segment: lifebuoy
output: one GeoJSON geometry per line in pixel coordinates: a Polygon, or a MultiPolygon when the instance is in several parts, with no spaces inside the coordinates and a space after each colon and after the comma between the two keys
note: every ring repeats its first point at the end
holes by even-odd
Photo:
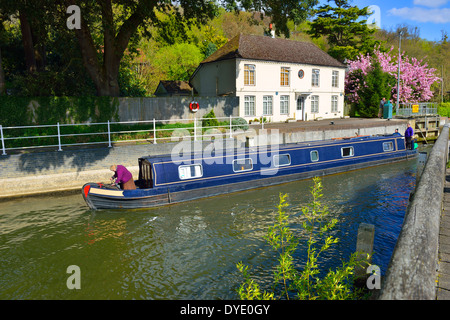
{"type": "Polygon", "coordinates": [[[193,112],[197,112],[199,109],[199,103],[195,101],[192,101],[189,106],[190,110],[193,112]]]}

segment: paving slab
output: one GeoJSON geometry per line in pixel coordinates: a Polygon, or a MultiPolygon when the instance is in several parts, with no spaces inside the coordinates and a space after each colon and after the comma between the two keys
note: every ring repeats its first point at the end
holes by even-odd
{"type": "Polygon", "coordinates": [[[439,260],[436,284],[437,285],[436,296],[436,300],[450,300],[450,169],[446,168],[446,177],[444,187],[444,194],[442,206],[443,206],[441,216],[439,235],[439,260]]]}

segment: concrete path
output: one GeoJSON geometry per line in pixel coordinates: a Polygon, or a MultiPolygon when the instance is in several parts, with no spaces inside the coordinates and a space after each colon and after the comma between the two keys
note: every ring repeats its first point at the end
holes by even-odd
{"type": "Polygon", "coordinates": [[[443,209],[441,217],[439,237],[439,259],[437,283],[437,289],[436,296],[437,300],[450,300],[450,169],[447,168],[446,173],[446,178],[444,188],[443,205],[443,209]]]}

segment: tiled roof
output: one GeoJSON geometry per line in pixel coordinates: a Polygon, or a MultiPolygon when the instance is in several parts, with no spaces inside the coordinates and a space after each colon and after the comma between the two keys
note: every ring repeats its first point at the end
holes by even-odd
{"type": "Polygon", "coordinates": [[[161,80],[155,92],[156,96],[161,85],[169,95],[190,95],[192,90],[192,88],[188,82],[187,81],[167,80],[161,80]]]}
{"type": "Polygon", "coordinates": [[[312,43],[296,41],[279,38],[273,38],[266,36],[262,36],[239,34],[203,61],[202,60],[201,64],[217,61],[236,58],[255,60],[273,61],[325,66],[340,67],[346,66],[332,57],[312,43]]]}

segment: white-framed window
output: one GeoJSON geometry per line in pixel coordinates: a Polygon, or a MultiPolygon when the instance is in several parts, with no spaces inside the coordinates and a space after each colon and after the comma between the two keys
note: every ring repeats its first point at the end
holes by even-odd
{"type": "Polygon", "coordinates": [[[319,87],[320,79],[320,70],[318,69],[312,69],[312,86],[315,87],[319,87]]]}
{"type": "Polygon", "coordinates": [[[253,165],[252,160],[251,158],[246,158],[244,159],[239,159],[233,160],[233,170],[234,172],[238,172],[249,171],[253,169],[253,165]]]}
{"type": "Polygon", "coordinates": [[[280,98],[280,114],[289,114],[289,95],[281,95],[280,98]]]}
{"type": "Polygon", "coordinates": [[[313,96],[311,96],[311,113],[318,113],[319,111],[319,96],[315,95],[313,96]]]}
{"type": "Polygon", "coordinates": [[[344,157],[349,157],[354,156],[354,151],[353,147],[342,147],[341,150],[341,156],[344,157]]]}
{"type": "Polygon", "coordinates": [[[392,141],[388,141],[390,142],[383,142],[383,151],[387,152],[388,151],[392,151],[394,150],[394,146],[392,141]]]}
{"type": "Polygon", "coordinates": [[[244,99],[244,112],[245,116],[255,116],[255,96],[245,96],[244,99]]]}
{"type": "Polygon", "coordinates": [[[197,178],[198,178],[203,176],[203,172],[202,165],[200,164],[194,164],[192,165],[183,165],[178,167],[179,178],[182,180],[197,178]]]}
{"type": "Polygon", "coordinates": [[[333,95],[331,98],[331,112],[333,113],[337,113],[338,111],[338,97],[337,95],[333,95]]]}
{"type": "Polygon", "coordinates": [[[280,78],[280,85],[283,86],[289,86],[289,80],[290,68],[288,67],[281,67],[280,78]]]}
{"type": "Polygon", "coordinates": [[[338,88],[339,86],[339,71],[332,71],[332,87],[338,88]]]}
{"type": "Polygon", "coordinates": [[[263,115],[273,115],[273,96],[263,96],[263,115]]]}
{"type": "Polygon", "coordinates": [[[245,64],[244,67],[244,85],[255,85],[256,83],[255,78],[256,80],[255,74],[256,66],[252,64],[245,64]]]}
{"type": "Polygon", "coordinates": [[[290,154],[280,154],[278,155],[274,155],[273,157],[273,161],[274,167],[276,167],[287,166],[291,164],[290,154]]]}
{"type": "Polygon", "coordinates": [[[310,152],[310,158],[312,162],[315,162],[319,161],[319,154],[317,150],[314,150],[310,152]]]}

